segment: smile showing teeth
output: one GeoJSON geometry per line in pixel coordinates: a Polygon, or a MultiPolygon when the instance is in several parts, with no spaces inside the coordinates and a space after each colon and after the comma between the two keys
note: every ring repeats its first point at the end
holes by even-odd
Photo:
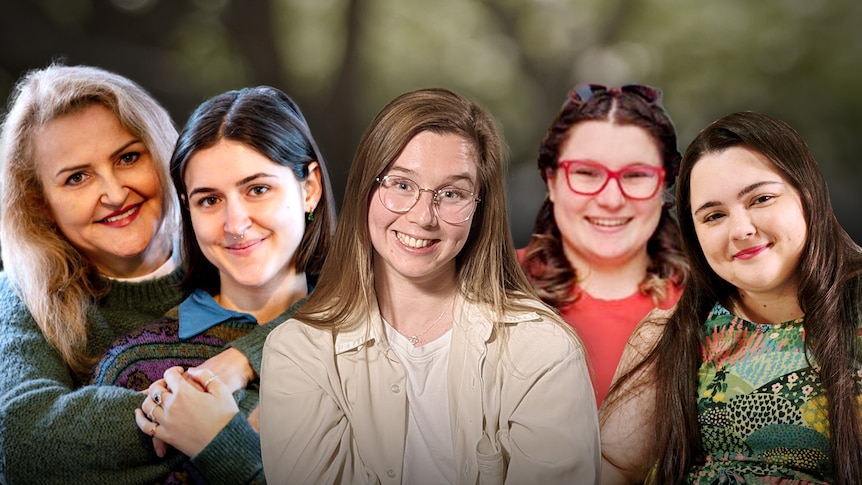
{"type": "Polygon", "coordinates": [[[416,239],[412,237],[402,233],[396,231],[396,236],[401,243],[409,247],[414,248],[422,248],[426,247],[432,243],[432,240],[422,239],[416,239]]]}
{"type": "Polygon", "coordinates": [[[607,227],[613,227],[620,226],[624,225],[629,222],[629,219],[619,219],[597,218],[588,218],[589,222],[595,225],[607,227]]]}
{"type": "Polygon", "coordinates": [[[136,205],[125,212],[121,214],[103,219],[102,222],[112,223],[122,219],[128,217],[138,210],[139,206],[136,205]]]}

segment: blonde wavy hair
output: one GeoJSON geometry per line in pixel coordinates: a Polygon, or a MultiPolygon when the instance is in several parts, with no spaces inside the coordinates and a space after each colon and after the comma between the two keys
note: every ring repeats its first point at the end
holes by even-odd
{"type": "Polygon", "coordinates": [[[94,265],[70,243],[47,214],[49,209],[37,171],[34,156],[35,135],[44,126],[57,118],[78,112],[92,105],[103,105],[115,114],[124,128],[143,141],[151,153],[161,186],[164,221],[160,230],[170,234],[178,233],[179,210],[177,197],[168,173],[168,164],[178,134],[167,111],[140,86],[126,78],[96,67],[53,65],[25,73],[14,88],[0,135],[0,176],[3,182],[0,192],[0,244],[4,266],[13,287],[25,304],[47,340],[57,349],[71,369],[77,372],[85,371],[93,359],[86,355],[88,310],[98,297],[107,293],[110,282],[99,275],[94,265]]]}

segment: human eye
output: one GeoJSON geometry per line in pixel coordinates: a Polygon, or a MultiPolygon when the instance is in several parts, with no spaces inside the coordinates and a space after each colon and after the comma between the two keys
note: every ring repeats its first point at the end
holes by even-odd
{"type": "Polygon", "coordinates": [[[195,206],[202,209],[206,209],[215,206],[219,201],[219,197],[212,195],[206,195],[208,196],[203,196],[197,199],[194,203],[195,206]]]}
{"type": "Polygon", "coordinates": [[[767,203],[776,198],[771,194],[762,194],[757,196],[752,199],[751,204],[752,206],[757,205],[762,205],[767,203]]]}
{"type": "Polygon", "coordinates": [[[575,164],[570,166],[569,173],[571,175],[588,178],[598,178],[602,176],[602,171],[600,168],[588,165],[582,164],[575,164]]]}
{"type": "Polygon", "coordinates": [[[270,190],[270,187],[266,185],[256,185],[249,188],[249,195],[256,196],[260,196],[266,193],[270,190]]]}
{"type": "Polygon", "coordinates": [[[72,187],[80,185],[87,180],[88,176],[85,172],[75,172],[68,176],[64,181],[64,185],[68,186],[72,186],[72,187]]]}
{"type": "Polygon", "coordinates": [[[724,217],[724,214],[720,212],[712,212],[705,215],[702,220],[703,222],[708,224],[717,222],[719,220],[724,217]]]}
{"type": "Polygon", "coordinates": [[[649,167],[631,167],[624,170],[623,175],[624,179],[635,181],[654,178],[657,172],[649,167]]]}
{"type": "Polygon", "coordinates": [[[132,165],[138,161],[141,156],[141,152],[131,151],[123,154],[119,156],[119,163],[122,165],[132,165]]]}
{"type": "Polygon", "coordinates": [[[438,190],[438,201],[449,203],[459,203],[468,200],[470,197],[470,192],[464,189],[452,186],[445,187],[438,190]]]}
{"type": "Polygon", "coordinates": [[[386,180],[388,188],[400,193],[411,194],[416,191],[416,186],[414,182],[408,179],[404,178],[387,178],[386,180]]]}

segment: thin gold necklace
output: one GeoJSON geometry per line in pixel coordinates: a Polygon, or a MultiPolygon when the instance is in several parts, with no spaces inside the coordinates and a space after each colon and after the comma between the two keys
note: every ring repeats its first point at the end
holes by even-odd
{"type": "Polygon", "coordinates": [[[415,347],[419,345],[421,341],[421,337],[423,336],[439,323],[448,308],[444,306],[444,308],[440,315],[427,327],[420,334],[409,336],[409,342],[415,347]]]}

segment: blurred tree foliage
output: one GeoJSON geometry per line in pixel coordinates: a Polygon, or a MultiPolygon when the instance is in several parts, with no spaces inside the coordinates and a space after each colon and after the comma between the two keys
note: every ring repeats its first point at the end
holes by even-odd
{"type": "Polygon", "coordinates": [[[815,0],[728,0],[704,2],[685,0],[271,0],[3,0],[0,11],[0,94],[7,98],[16,80],[24,71],[56,61],[96,65],[124,74],[145,86],[168,108],[179,127],[199,102],[225,90],[268,83],[292,95],[304,110],[328,161],[337,197],[341,196],[352,154],[364,129],[379,109],[397,94],[420,87],[444,86],[480,102],[492,111],[503,127],[511,152],[509,194],[513,235],[518,245],[525,244],[545,191],[534,165],[539,141],[572,85],[584,81],[613,85],[635,82],[657,86],[664,91],[663,103],[677,123],[681,151],[701,128],[723,114],[748,108],[773,114],[792,124],[809,143],[825,171],[839,219],[857,241],[862,241],[862,218],[857,213],[862,168],[856,159],[862,147],[862,2],[815,0]]]}

